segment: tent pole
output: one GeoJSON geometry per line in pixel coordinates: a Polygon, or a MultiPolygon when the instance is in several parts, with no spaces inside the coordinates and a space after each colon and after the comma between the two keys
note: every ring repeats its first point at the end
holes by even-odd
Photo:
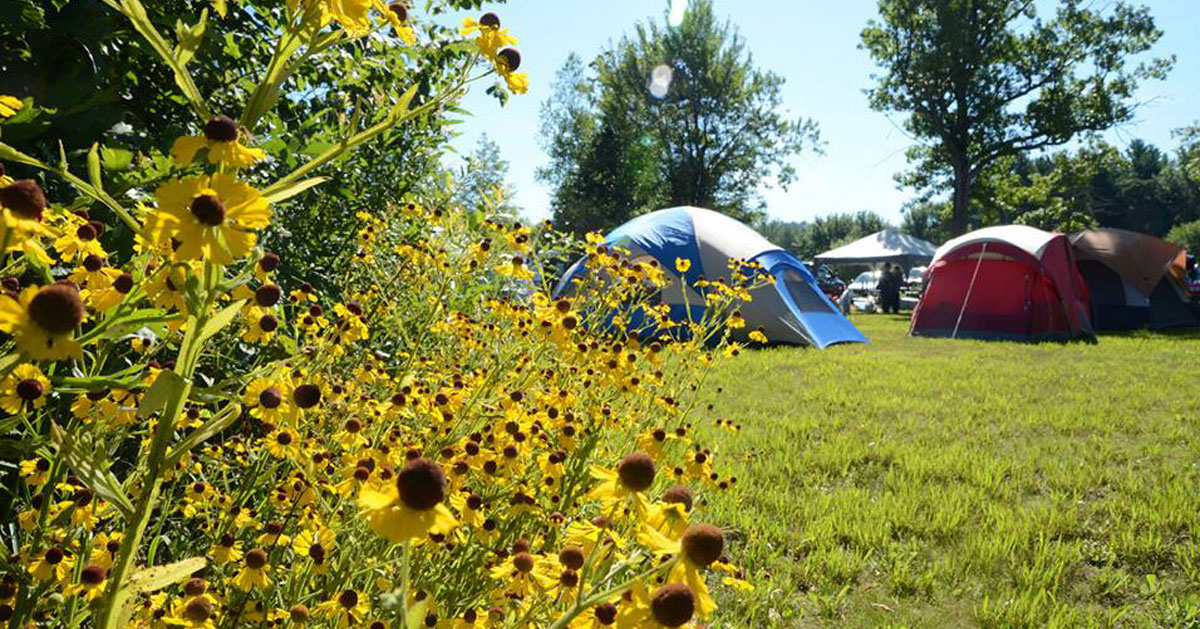
{"type": "Polygon", "coordinates": [[[986,242],[984,242],[981,249],[968,289],[954,327],[951,338],[956,338],[965,310],[971,296],[976,278],[984,256],[986,253],[986,242]]]}

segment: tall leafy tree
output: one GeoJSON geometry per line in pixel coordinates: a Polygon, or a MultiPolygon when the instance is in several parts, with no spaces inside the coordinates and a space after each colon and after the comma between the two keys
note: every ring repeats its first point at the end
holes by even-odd
{"type": "Polygon", "coordinates": [[[906,129],[920,142],[908,155],[917,168],[901,181],[921,188],[951,191],[950,231],[957,235],[969,228],[972,193],[979,176],[991,165],[1005,157],[1066,143],[1080,133],[1103,130],[1131,119],[1134,109],[1133,94],[1140,80],[1164,77],[1174,58],[1157,58],[1136,63],[1130,58],[1150,50],[1161,35],[1147,9],[1118,2],[1098,8],[1083,0],[1061,0],[1052,18],[1039,17],[1035,0],[879,0],[879,18],[868,23],[861,35],[862,45],[882,68],[868,94],[870,105],[878,111],[907,113],[906,129]]]}
{"type": "Polygon", "coordinates": [[[810,120],[788,118],[782,109],[781,76],[758,69],[734,25],[716,19],[711,0],[694,1],[679,26],[655,23],[638,24],[633,32],[603,52],[586,68],[578,57],[571,57],[560,73],[554,94],[542,109],[543,138],[551,163],[539,171],[540,178],[555,188],[552,210],[560,226],[577,231],[609,227],[639,213],[671,205],[705,206],[748,221],[761,213],[760,185],[767,180],[786,186],[796,178],[790,158],[817,142],[817,126],[810,120]]]}

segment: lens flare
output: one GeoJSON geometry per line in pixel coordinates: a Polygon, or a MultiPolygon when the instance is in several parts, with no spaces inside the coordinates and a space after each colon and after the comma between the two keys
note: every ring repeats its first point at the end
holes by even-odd
{"type": "Polygon", "coordinates": [[[648,88],[652,96],[661,99],[665,97],[668,93],[673,76],[673,70],[668,64],[660,64],[652,70],[648,88]]]}

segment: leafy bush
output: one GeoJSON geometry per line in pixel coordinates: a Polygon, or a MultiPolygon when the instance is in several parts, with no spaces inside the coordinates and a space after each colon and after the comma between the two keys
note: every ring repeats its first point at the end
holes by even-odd
{"type": "Polygon", "coordinates": [[[1192,253],[1200,253],[1200,221],[1193,221],[1175,226],[1167,235],[1165,239],[1182,247],[1192,253]]]}
{"type": "MultiPolygon", "coordinates": [[[[285,624],[323,626],[680,626],[711,613],[710,569],[734,587],[747,587],[724,559],[722,530],[690,521],[706,493],[734,484],[713,470],[713,452],[691,439],[697,392],[717,354],[736,352],[728,330],[744,324],[735,309],[760,279],[753,272],[699,287],[708,307],[704,320],[673,323],[654,301],[666,282],[662,269],[591,241],[588,269],[571,298],[549,299],[543,260],[564,252],[564,237],[503,218],[504,207],[463,210],[449,188],[428,185],[399,203],[383,194],[356,203],[347,249],[326,251],[338,265],[310,270],[316,283],[281,276],[282,260],[261,245],[288,241],[274,223],[280,215],[304,216],[300,203],[321,202],[330,164],[456,100],[470,82],[495,74],[515,94],[526,89],[512,42],[493,13],[464,23],[461,40],[422,42],[404,5],[298,0],[260,15],[270,57],[252,58],[259,83],[217,109],[192,76],[202,32],[180,20],[175,43],[164,39],[138,0],[104,0],[166,64],[198,129],[176,138],[167,156],[148,145],[138,159],[116,159],[116,150],[91,144],[83,178],[38,152],[0,143],[0,156],[19,178],[0,174],[0,240],[6,255],[1,299],[0,428],[6,453],[5,512],[17,515],[1,532],[0,620],[12,626],[223,627],[285,624]],[[409,49],[417,57],[448,54],[458,71],[447,85],[383,89],[336,127],[337,141],[313,151],[310,133],[330,132],[271,114],[293,71],[367,42],[409,49]],[[221,114],[244,101],[239,122],[221,114]],[[52,187],[25,174],[53,174],[52,187]]],[[[0,117],[27,116],[34,103],[3,96],[0,117]]]]}

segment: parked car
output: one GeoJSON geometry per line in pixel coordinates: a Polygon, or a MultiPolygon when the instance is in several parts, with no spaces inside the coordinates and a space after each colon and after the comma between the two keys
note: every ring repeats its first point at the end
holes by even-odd
{"type": "Polygon", "coordinates": [[[849,290],[854,297],[874,297],[877,293],[877,286],[882,276],[882,270],[869,270],[861,273],[852,280],[845,290],[849,290]]]}

